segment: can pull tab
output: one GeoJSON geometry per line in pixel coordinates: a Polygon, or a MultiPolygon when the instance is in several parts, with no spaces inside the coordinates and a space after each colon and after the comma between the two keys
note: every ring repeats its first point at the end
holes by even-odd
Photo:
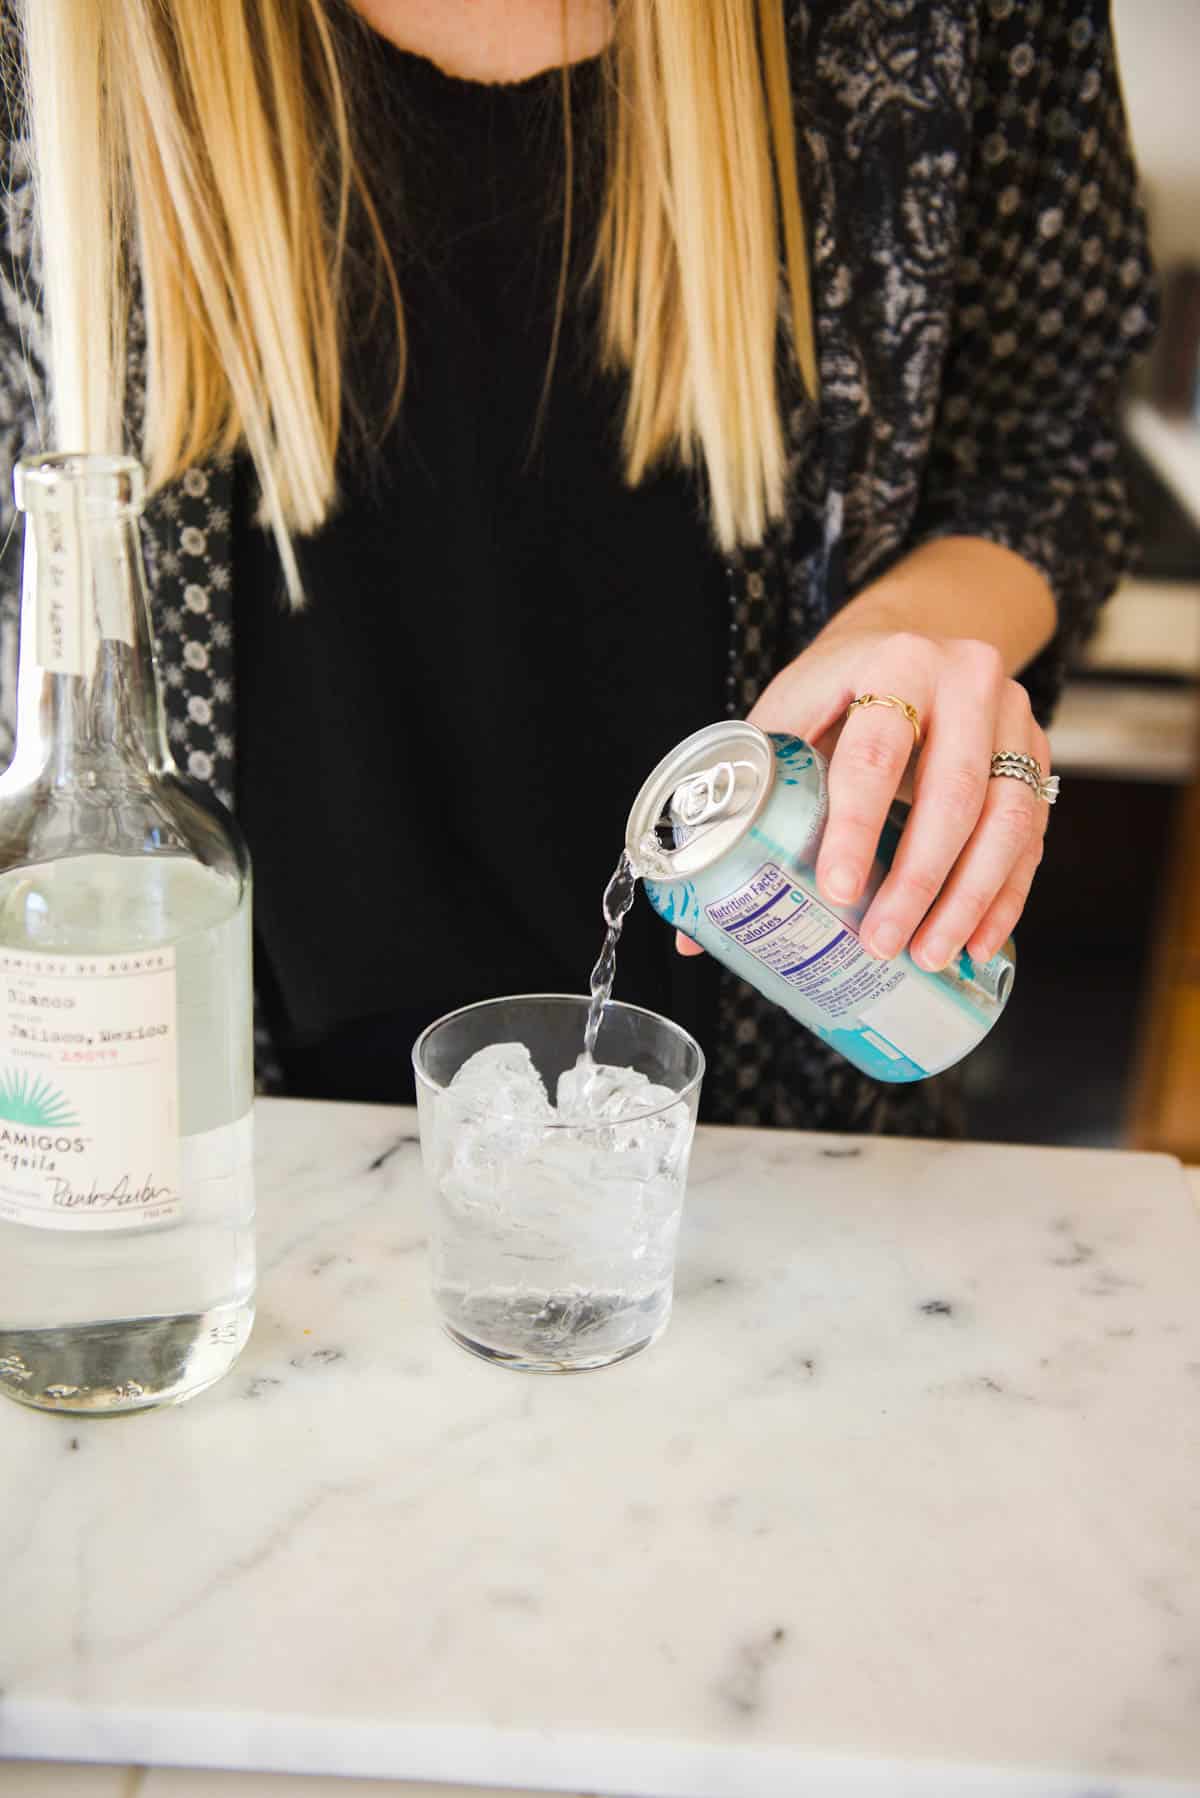
{"type": "Polygon", "coordinates": [[[682,782],[674,791],[670,804],[670,814],[673,820],[692,829],[730,813],[732,803],[738,791],[738,770],[746,770],[753,778],[756,771],[753,764],[747,761],[722,761],[682,782]]]}

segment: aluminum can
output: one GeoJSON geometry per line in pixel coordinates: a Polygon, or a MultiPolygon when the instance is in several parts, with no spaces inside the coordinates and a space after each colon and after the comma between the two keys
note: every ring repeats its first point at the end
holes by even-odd
{"type": "Polygon", "coordinates": [[[729,720],[698,731],[664,758],[642,786],[626,823],[626,851],[655,911],[867,1074],[888,1083],[916,1081],[955,1064],[981,1041],[1005,1007],[1015,975],[1013,945],[978,967],[963,951],[948,969],[933,974],[918,967],[906,952],[886,963],[869,956],[860,943],[861,922],[893,859],[906,809],[894,807],[882,834],[864,894],[854,906],[831,906],[818,892],[814,869],[828,814],[827,761],[816,749],[796,737],[766,734],[749,723],[729,720]]]}

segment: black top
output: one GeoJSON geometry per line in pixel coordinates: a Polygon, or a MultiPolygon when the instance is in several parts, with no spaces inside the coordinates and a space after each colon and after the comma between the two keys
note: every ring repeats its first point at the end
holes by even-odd
{"type": "MultiPolygon", "coordinates": [[[[619,383],[597,373],[595,306],[582,281],[596,225],[600,63],[578,65],[570,83],[577,154],[571,275],[562,339],[541,431],[534,432],[550,347],[561,251],[563,147],[560,74],[499,87],[458,81],[380,41],[370,54],[385,94],[372,121],[373,188],[384,205],[404,302],[409,368],[399,420],[369,452],[349,414],[379,418],[387,394],[386,326],[358,330],[350,361],[339,510],[322,531],[297,545],[307,608],[288,610],[272,539],[252,522],[255,495],[243,470],[236,505],[238,808],[255,860],[258,973],[291,1090],[333,1097],[400,1099],[411,1089],[407,1053],[415,1032],[442,1010],[509,991],[584,991],[602,936],[600,897],[622,847],[624,819],[639,785],[659,757],[683,736],[720,715],[728,638],[728,586],[692,479],[673,468],[631,491],[621,478],[619,383]]],[[[669,932],[642,901],[631,914],[620,956],[616,994],[667,1012],[709,1037],[713,970],[679,962],[669,932]]]]}

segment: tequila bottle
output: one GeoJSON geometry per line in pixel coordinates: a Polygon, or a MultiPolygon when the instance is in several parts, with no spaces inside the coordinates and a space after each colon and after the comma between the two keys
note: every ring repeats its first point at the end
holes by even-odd
{"type": "Polygon", "coordinates": [[[250,863],[236,824],[214,798],[178,773],[169,751],[152,647],[139,530],[144,478],[137,462],[123,458],[58,454],[27,459],[15,471],[16,498],[25,522],[16,754],[0,781],[0,1390],[28,1404],[67,1412],[110,1413],[184,1399],[220,1378],[244,1346],[254,1317],[250,863]]]}

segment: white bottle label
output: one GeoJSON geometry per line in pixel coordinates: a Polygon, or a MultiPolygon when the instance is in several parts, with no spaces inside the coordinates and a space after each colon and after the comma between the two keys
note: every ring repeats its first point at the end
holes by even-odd
{"type": "Polygon", "coordinates": [[[0,1217],[43,1228],[103,1230],[164,1223],[180,1212],[180,1152],[175,951],[164,947],[141,953],[83,956],[0,950],[2,994],[0,1037],[0,1217]]]}

